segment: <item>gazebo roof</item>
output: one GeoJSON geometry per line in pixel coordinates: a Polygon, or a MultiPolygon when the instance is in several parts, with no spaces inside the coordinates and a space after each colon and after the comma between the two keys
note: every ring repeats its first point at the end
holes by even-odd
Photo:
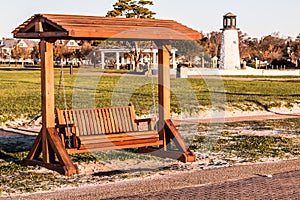
{"type": "Polygon", "coordinates": [[[223,16],[226,17],[236,17],[236,15],[230,12],[225,15],[223,16]]]}
{"type": "Polygon", "coordinates": [[[66,39],[128,39],[151,40],[198,40],[202,38],[202,34],[173,20],[149,19],[121,18],[94,16],[68,15],[58,14],[35,14],[12,32],[15,38],[25,38],[38,39],[43,38],[66,39]]]}

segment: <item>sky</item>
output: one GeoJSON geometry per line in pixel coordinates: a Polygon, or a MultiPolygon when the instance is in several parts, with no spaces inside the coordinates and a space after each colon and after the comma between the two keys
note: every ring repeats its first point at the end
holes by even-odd
{"type": "MultiPolygon", "coordinates": [[[[237,15],[237,26],[243,33],[247,33],[251,37],[255,37],[260,38],[278,31],[282,37],[290,37],[295,38],[300,32],[300,10],[300,1],[298,0],[206,0],[153,0],[154,5],[149,8],[156,13],[155,18],[160,19],[172,19],[198,31],[205,33],[213,31],[219,31],[222,27],[222,21],[223,17],[226,13],[231,12],[237,15]]],[[[108,10],[114,9],[112,5],[118,0],[9,0],[11,1],[3,0],[1,5],[0,18],[0,37],[13,37],[11,32],[17,27],[33,15],[39,13],[73,14],[88,15],[105,16],[108,10]]]]}

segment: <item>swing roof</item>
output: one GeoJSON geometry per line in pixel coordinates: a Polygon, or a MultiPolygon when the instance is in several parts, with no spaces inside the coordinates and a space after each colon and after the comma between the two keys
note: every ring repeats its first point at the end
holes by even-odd
{"type": "Polygon", "coordinates": [[[40,38],[63,39],[127,39],[150,40],[198,40],[202,38],[202,34],[199,32],[177,22],[173,20],[149,19],[122,18],[94,16],[71,15],[59,14],[35,14],[12,32],[15,38],[42,39],[40,38]]]}

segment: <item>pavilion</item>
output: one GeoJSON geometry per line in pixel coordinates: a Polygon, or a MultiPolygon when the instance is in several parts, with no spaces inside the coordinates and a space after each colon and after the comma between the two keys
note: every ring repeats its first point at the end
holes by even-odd
{"type": "MultiPolygon", "coordinates": [[[[77,171],[59,137],[53,131],[55,126],[54,75],[53,47],[56,40],[69,40],[73,39],[80,40],[104,40],[108,39],[115,40],[142,40],[140,41],[150,40],[154,41],[158,48],[158,72],[159,120],[158,124],[159,128],[159,137],[164,140],[164,150],[167,151],[166,144],[170,139],[166,138],[164,127],[166,120],[170,120],[170,49],[169,40],[200,40],[202,36],[201,33],[172,20],[146,19],[116,18],[93,16],[70,15],[52,14],[36,14],[30,18],[14,30],[13,34],[15,38],[40,39],[41,69],[42,128],[39,136],[40,140],[36,141],[27,158],[27,164],[40,165],[67,175],[75,174],[77,171]],[[41,147],[40,151],[41,153],[42,161],[38,160],[36,152],[39,146],[41,147]],[[55,154],[59,161],[60,165],[54,164],[55,154]]],[[[191,154],[189,150],[184,143],[179,143],[183,150],[183,154],[187,160],[194,160],[196,156],[191,154]]]]}

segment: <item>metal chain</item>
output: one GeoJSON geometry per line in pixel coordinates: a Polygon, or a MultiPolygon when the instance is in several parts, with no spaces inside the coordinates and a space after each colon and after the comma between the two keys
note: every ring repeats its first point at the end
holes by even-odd
{"type": "MultiPolygon", "coordinates": [[[[66,111],[67,109],[67,105],[66,92],[64,79],[63,66],[64,65],[61,65],[60,76],[60,84],[62,88],[63,94],[64,110],[66,111]]],[[[68,133],[67,141],[68,139],[68,147],[71,148],[71,137],[68,133]]],[[[68,120],[64,120],[66,121],[66,129],[67,131],[69,127],[68,120]]],[[[65,111],[66,116],[67,114],[65,111]]]]}
{"type": "Polygon", "coordinates": [[[152,89],[152,96],[153,106],[155,119],[156,121],[157,115],[157,109],[156,105],[155,90],[154,77],[152,73],[153,63],[151,63],[150,72],[151,79],[152,89]]]}
{"type": "MultiPolygon", "coordinates": [[[[157,118],[157,109],[156,102],[155,91],[155,87],[154,76],[152,74],[152,67],[153,69],[152,65],[154,64],[150,64],[150,70],[151,84],[152,94],[152,98],[153,108],[152,108],[154,111],[150,111],[150,116],[151,118],[155,118],[155,122],[157,118]],[[154,112],[154,114],[152,113],[154,112]]],[[[134,106],[135,104],[137,110],[139,110],[141,108],[139,103],[141,98],[141,93],[140,91],[137,98],[137,102],[134,103],[134,106]]],[[[145,88],[147,81],[147,79],[143,85],[142,85],[141,89],[143,90],[145,88]]]]}
{"type": "MultiPolygon", "coordinates": [[[[152,98],[153,104],[154,114],[155,122],[156,124],[157,116],[157,108],[156,103],[155,90],[155,86],[153,73],[154,67],[154,61],[153,63],[154,59],[153,57],[154,55],[152,51],[152,58],[150,58],[150,74],[151,78],[152,92],[152,98]]],[[[154,46],[154,42],[152,40],[151,45],[152,48],[154,46]]],[[[154,129],[157,129],[156,125],[155,124],[154,129]]]]}

